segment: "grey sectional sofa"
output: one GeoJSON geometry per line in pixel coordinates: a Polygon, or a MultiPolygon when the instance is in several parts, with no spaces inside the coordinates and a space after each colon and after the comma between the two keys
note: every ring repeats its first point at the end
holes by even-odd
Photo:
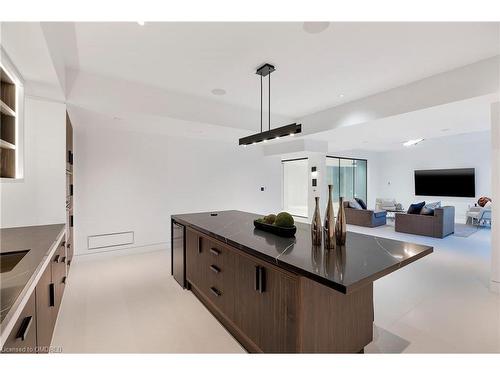
{"type": "Polygon", "coordinates": [[[436,208],[433,215],[408,214],[406,213],[396,213],[395,220],[395,231],[405,233],[420,235],[438,238],[443,238],[450,234],[454,233],[455,219],[455,208],[452,206],[445,206],[440,208],[436,208]]]}
{"type": "Polygon", "coordinates": [[[367,227],[375,227],[387,224],[386,223],[386,216],[387,212],[382,210],[375,210],[354,209],[349,207],[349,202],[345,200],[344,205],[346,220],[347,224],[349,224],[367,227]]]}

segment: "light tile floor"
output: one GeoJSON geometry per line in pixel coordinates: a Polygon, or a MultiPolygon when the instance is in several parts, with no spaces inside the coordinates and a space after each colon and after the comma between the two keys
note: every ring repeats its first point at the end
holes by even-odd
{"type": "MultiPolygon", "coordinates": [[[[117,251],[111,254],[82,256],[75,258],[57,322],[52,344],[61,347],[64,352],[95,352],[240,353],[245,351],[191,293],[182,290],[170,275],[169,251],[165,250],[125,255],[117,251]]],[[[351,226],[350,230],[431,245],[435,247],[434,253],[375,282],[374,294],[375,314],[374,341],[365,348],[365,353],[436,352],[500,352],[500,296],[489,291],[490,231],[485,228],[467,238],[450,236],[442,240],[396,233],[391,226],[371,229],[351,226]]]]}

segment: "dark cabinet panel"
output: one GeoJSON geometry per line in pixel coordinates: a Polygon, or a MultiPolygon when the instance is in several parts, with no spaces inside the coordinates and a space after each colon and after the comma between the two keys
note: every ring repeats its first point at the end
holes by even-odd
{"type": "Polygon", "coordinates": [[[206,281],[204,282],[207,273],[203,266],[206,253],[203,248],[203,242],[207,241],[193,231],[188,228],[186,228],[186,276],[187,280],[191,283],[199,287],[204,284],[206,284],[206,281]]]}
{"type": "MultiPolygon", "coordinates": [[[[52,266],[50,263],[43,273],[35,289],[36,297],[36,319],[37,345],[40,352],[44,353],[48,352],[55,323],[56,314],[54,313],[55,309],[56,300],[55,286],[52,282],[52,266]]],[[[55,256],[52,260],[54,261],[55,256]]]]}
{"type": "Polygon", "coordinates": [[[257,307],[262,318],[260,323],[259,340],[258,345],[265,353],[278,352],[290,353],[297,351],[297,325],[296,318],[298,299],[298,278],[292,277],[285,273],[265,265],[260,265],[259,275],[260,273],[259,297],[257,307]]]}
{"type": "Polygon", "coordinates": [[[6,353],[35,353],[37,343],[36,338],[37,334],[36,329],[36,313],[35,292],[33,292],[22,311],[3,347],[2,351],[6,353]]]}
{"type": "Polygon", "coordinates": [[[298,279],[276,269],[267,263],[254,260],[244,255],[239,255],[237,259],[237,272],[239,281],[236,287],[237,305],[235,320],[247,335],[262,351],[267,353],[278,352],[295,352],[297,348],[297,328],[296,319],[298,299],[298,279]]]}
{"type": "Polygon", "coordinates": [[[260,324],[266,317],[261,316],[261,312],[259,308],[259,302],[260,296],[257,283],[258,277],[258,265],[255,261],[248,257],[239,255],[235,258],[235,267],[237,276],[237,282],[235,286],[235,290],[236,299],[235,303],[236,307],[234,320],[236,324],[255,345],[259,348],[260,336],[260,324]]]}

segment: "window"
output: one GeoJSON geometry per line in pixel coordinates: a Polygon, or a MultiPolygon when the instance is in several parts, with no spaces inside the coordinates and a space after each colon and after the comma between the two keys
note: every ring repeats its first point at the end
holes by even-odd
{"type": "Polygon", "coordinates": [[[289,212],[292,216],[308,217],[308,183],[309,179],[308,168],[308,158],[298,159],[282,161],[283,171],[283,210],[289,212]]]}
{"type": "Polygon", "coordinates": [[[327,183],[333,185],[333,192],[332,197],[335,213],[338,209],[339,197],[342,197],[346,200],[350,200],[356,197],[367,201],[367,160],[336,157],[327,156],[326,167],[327,165],[327,183]]]}

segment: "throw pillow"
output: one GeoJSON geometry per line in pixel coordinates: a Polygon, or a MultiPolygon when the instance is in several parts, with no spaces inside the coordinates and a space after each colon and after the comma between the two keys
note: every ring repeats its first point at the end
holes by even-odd
{"type": "Polygon", "coordinates": [[[361,205],[355,200],[350,200],[349,203],[349,207],[355,209],[362,209],[361,205]]]}
{"type": "Polygon", "coordinates": [[[478,204],[480,207],[484,207],[487,202],[492,200],[491,199],[491,198],[483,196],[478,199],[478,204]]]}
{"type": "Polygon", "coordinates": [[[441,207],[441,203],[439,200],[438,202],[428,203],[422,207],[421,211],[420,212],[421,215],[430,215],[430,216],[434,215],[434,210],[437,208],[441,207]]]}
{"type": "Polygon", "coordinates": [[[409,214],[420,214],[420,212],[425,205],[425,201],[422,202],[411,204],[407,212],[409,214]]]}
{"type": "Polygon", "coordinates": [[[354,198],[359,205],[360,205],[362,209],[367,209],[367,206],[365,202],[360,198],[354,198]]]}

